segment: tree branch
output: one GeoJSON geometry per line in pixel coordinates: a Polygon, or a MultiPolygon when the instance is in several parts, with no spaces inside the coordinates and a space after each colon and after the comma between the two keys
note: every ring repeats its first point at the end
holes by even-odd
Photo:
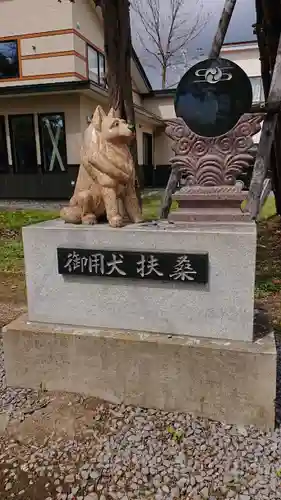
{"type": "Polygon", "coordinates": [[[163,2],[163,0],[131,0],[133,10],[136,18],[139,23],[136,27],[138,34],[138,38],[146,53],[158,63],[162,78],[162,85],[166,86],[169,76],[167,71],[175,61],[175,57],[179,54],[184,47],[188,48],[188,45],[203,29],[207,22],[202,13],[202,5],[201,0],[193,0],[193,8],[196,4],[197,10],[197,14],[192,16],[188,8],[190,4],[190,0],[169,0],[168,4],[163,2]],[[140,26],[142,32],[140,35],[140,26]]]}

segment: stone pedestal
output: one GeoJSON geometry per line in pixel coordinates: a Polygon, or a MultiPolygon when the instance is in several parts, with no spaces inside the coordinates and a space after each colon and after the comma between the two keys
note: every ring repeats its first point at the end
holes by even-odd
{"type": "Polygon", "coordinates": [[[23,228],[23,234],[29,321],[56,323],[90,327],[121,329],[224,339],[251,341],[253,337],[253,315],[256,245],[256,227],[254,223],[196,224],[177,225],[166,223],[159,223],[155,225],[133,225],[120,229],[112,229],[108,225],[86,226],[65,225],[62,221],[56,220],[23,228]],[[57,247],[79,248],[117,252],[127,251],[148,252],[152,255],[157,252],[207,253],[209,261],[209,278],[207,284],[153,281],[146,281],[86,276],[63,276],[58,274],[57,247]]]}
{"type": "Polygon", "coordinates": [[[241,207],[242,202],[247,199],[248,191],[242,191],[242,186],[224,186],[216,187],[193,186],[183,188],[172,197],[178,204],[178,209],[170,213],[169,220],[173,222],[233,222],[249,222],[251,218],[249,213],[243,213],[241,207]]]}
{"type": "Polygon", "coordinates": [[[269,335],[257,343],[226,341],[193,338],[185,336],[174,336],[170,339],[167,335],[151,333],[110,329],[96,329],[30,322],[23,316],[4,328],[3,334],[7,383],[13,386],[39,388],[41,383],[48,390],[76,392],[100,398],[116,404],[121,403],[170,411],[181,411],[231,424],[244,425],[256,425],[265,429],[273,429],[275,416],[274,407],[276,380],[276,350],[273,336],[269,335]]]}
{"type": "Polygon", "coordinates": [[[269,430],[274,427],[274,403],[276,388],[276,352],[273,334],[253,342],[253,311],[256,243],[256,225],[251,222],[169,224],[165,223],[130,226],[115,230],[106,225],[99,225],[95,227],[67,225],[58,220],[27,227],[23,229],[28,307],[28,313],[3,328],[4,352],[7,383],[13,386],[38,388],[42,383],[46,389],[76,392],[101,398],[111,402],[157,408],[167,411],[183,411],[233,424],[243,425],[252,424],[269,430]],[[58,271],[57,252],[58,247],[109,251],[118,253],[124,251],[147,252],[151,255],[158,252],[208,253],[209,265],[208,284],[134,280],[111,277],[60,275],[58,271]]]}

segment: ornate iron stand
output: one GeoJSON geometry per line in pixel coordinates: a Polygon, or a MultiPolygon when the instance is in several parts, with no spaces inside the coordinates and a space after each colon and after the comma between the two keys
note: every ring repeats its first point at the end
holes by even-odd
{"type": "Polygon", "coordinates": [[[248,192],[243,190],[243,183],[236,178],[252,163],[253,158],[249,151],[253,144],[252,136],[259,132],[261,128],[262,115],[244,114],[234,128],[224,135],[217,137],[202,137],[193,132],[186,124],[182,118],[177,118],[167,122],[166,135],[174,140],[173,147],[175,155],[170,161],[172,168],[171,182],[176,182],[181,178],[186,177],[185,185],[172,196],[178,203],[178,209],[169,215],[169,220],[175,222],[215,221],[241,221],[250,220],[250,214],[242,212],[241,203],[246,199],[248,192]]]}

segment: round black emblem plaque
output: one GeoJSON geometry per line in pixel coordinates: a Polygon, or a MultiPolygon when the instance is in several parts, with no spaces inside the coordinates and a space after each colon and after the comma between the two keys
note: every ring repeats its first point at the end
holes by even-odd
{"type": "Polygon", "coordinates": [[[176,115],[182,118],[192,131],[199,135],[207,137],[216,137],[224,134],[231,130],[236,124],[242,115],[250,110],[252,103],[252,88],[250,80],[244,71],[232,61],[220,58],[204,60],[189,69],[180,82],[177,89],[175,101],[175,107],[176,115]]]}

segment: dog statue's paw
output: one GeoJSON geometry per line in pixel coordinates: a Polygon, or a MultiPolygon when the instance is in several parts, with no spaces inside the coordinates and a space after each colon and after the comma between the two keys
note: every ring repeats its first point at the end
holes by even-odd
{"type": "Polygon", "coordinates": [[[123,220],[121,216],[117,215],[117,216],[112,217],[109,221],[110,226],[116,228],[122,227],[124,224],[123,225],[123,220]]]}
{"type": "Polygon", "coordinates": [[[82,217],[82,224],[89,225],[93,225],[97,223],[97,220],[94,214],[88,214],[82,217]]]}

